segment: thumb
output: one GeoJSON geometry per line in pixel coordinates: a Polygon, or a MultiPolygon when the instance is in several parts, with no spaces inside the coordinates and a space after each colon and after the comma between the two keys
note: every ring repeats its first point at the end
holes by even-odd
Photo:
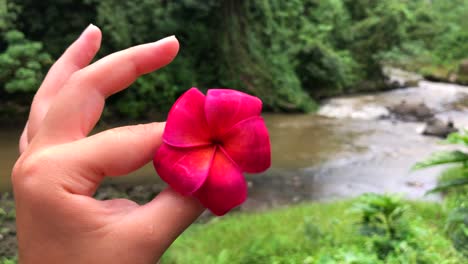
{"type": "Polygon", "coordinates": [[[132,230],[135,239],[141,245],[145,245],[149,250],[153,250],[157,255],[158,260],[165,251],[179,235],[197,219],[205,209],[201,203],[196,199],[192,197],[186,197],[179,194],[169,187],[162,192],[150,202],[132,211],[126,218],[125,229],[132,230]]]}
{"type": "MultiPolygon", "coordinates": [[[[122,127],[108,130],[87,138],[65,144],[74,151],[67,151],[75,164],[80,164],[80,168],[89,168],[88,173],[84,173],[88,179],[84,182],[94,184],[86,188],[73,190],[74,193],[91,195],[104,176],[113,176],[124,175],[142,166],[151,160],[156,150],[161,145],[164,123],[150,123],[150,124],[122,127]],[[95,178],[89,181],[89,177],[95,178]]],[[[153,251],[160,256],[170,245],[190,224],[194,222],[205,209],[201,203],[195,198],[182,196],[169,187],[147,204],[137,207],[122,219],[122,230],[132,230],[133,241],[146,246],[149,251],[153,251]]],[[[74,184],[67,189],[76,188],[80,184],[74,184]]],[[[83,178],[77,180],[83,182],[83,178]]]]}
{"type": "Polygon", "coordinates": [[[165,123],[148,123],[150,124],[119,127],[104,131],[89,137],[54,147],[56,153],[63,153],[60,155],[60,163],[64,164],[80,173],[73,173],[67,174],[66,178],[62,176],[62,184],[67,185],[66,189],[75,194],[92,196],[105,176],[123,176],[136,170],[148,163],[153,157],[155,152],[162,142],[162,135],[165,123]]]}

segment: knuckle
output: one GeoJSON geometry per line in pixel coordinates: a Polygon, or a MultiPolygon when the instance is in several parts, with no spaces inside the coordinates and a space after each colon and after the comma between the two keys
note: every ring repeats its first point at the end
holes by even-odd
{"type": "Polygon", "coordinates": [[[18,161],[15,165],[13,169],[11,177],[13,186],[17,189],[21,190],[32,191],[37,190],[37,185],[41,183],[41,176],[47,173],[51,173],[50,169],[54,159],[52,153],[47,150],[31,154],[18,161]]]}
{"type": "Polygon", "coordinates": [[[78,83],[83,79],[84,73],[83,69],[81,69],[76,71],[69,77],[68,82],[71,83],[78,83]]]}
{"type": "Polygon", "coordinates": [[[88,75],[86,68],[75,71],[71,76],[70,76],[66,82],[65,86],[83,86],[84,82],[85,84],[89,78],[89,73],[88,75]]]}
{"type": "Polygon", "coordinates": [[[14,166],[12,170],[11,177],[12,184],[15,185],[16,181],[17,183],[20,177],[21,179],[22,172],[21,174],[21,170],[20,161],[17,161],[14,166]]]}

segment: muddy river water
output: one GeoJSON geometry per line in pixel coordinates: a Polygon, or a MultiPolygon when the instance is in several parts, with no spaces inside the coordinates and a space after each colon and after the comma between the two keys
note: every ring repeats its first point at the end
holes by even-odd
{"type": "MultiPolygon", "coordinates": [[[[243,208],[268,208],[310,200],[329,200],[355,196],[365,192],[392,193],[397,192],[410,199],[439,199],[438,195],[424,196],[425,192],[436,184],[436,179],[442,168],[436,168],[411,172],[411,165],[435,151],[454,148],[454,146],[441,144],[440,139],[421,135],[418,131],[424,124],[420,122],[404,122],[388,117],[388,108],[403,101],[411,103],[424,103],[441,118],[453,120],[457,128],[468,127],[468,87],[421,81],[417,87],[408,88],[378,93],[336,98],[324,102],[319,112],[312,114],[264,114],[270,132],[272,147],[272,167],[266,172],[259,175],[247,175],[249,186],[249,199],[243,208]]],[[[0,155],[0,193],[11,189],[10,172],[17,155],[17,141],[20,133],[19,129],[0,129],[1,150],[0,155]]],[[[119,178],[112,181],[131,183],[147,183],[159,181],[152,167],[148,165],[129,176],[119,178]]]]}

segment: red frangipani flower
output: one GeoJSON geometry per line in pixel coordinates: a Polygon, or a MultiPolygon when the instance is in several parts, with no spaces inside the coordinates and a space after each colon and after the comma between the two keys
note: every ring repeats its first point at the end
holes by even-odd
{"type": "Polygon", "coordinates": [[[216,215],[222,215],[244,202],[247,196],[247,185],[242,172],[256,173],[261,172],[269,168],[271,161],[270,152],[270,142],[268,132],[264,122],[261,116],[262,102],[256,97],[238,91],[226,89],[210,89],[205,97],[197,88],[191,88],[179,98],[170,111],[163,135],[163,143],[156,153],[154,160],[154,165],[158,175],[175,190],[181,194],[195,197],[216,215]]]}

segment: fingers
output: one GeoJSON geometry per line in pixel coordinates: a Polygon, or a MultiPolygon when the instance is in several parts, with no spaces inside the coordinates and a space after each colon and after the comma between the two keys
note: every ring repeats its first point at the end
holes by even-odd
{"type": "Polygon", "coordinates": [[[31,108],[29,119],[29,125],[27,131],[27,141],[30,141],[39,128],[42,121],[47,112],[52,101],[56,94],[73,73],[89,64],[92,60],[99,49],[101,41],[101,32],[95,25],[89,25],[80,36],[64,53],[54,64],[49,71],[41,86],[35,95],[31,108]]]}
{"type": "Polygon", "coordinates": [[[152,123],[148,124],[114,128],[86,138],[56,147],[63,164],[80,173],[71,173],[62,177],[61,182],[64,188],[72,193],[91,196],[93,195],[99,184],[105,176],[114,176],[125,175],[143,166],[151,160],[156,150],[160,145],[162,141],[162,135],[164,128],[164,123],[152,123]]]}
{"type": "Polygon", "coordinates": [[[37,146],[62,143],[72,141],[86,136],[98,120],[102,112],[104,105],[105,98],[127,87],[140,75],[148,73],[164,66],[171,62],[177,54],[179,47],[176,37],[169,37],[157,42],[138,46],[110,55],[87,67],[75,73],[69,80],[57,96],[50,108],[40,130],[35,139],[37,146]]]}
{"type": "Polygon", "coordinates": [[[150,202],[142,206],[131,212],[128,216],[128,220],[125,224],[128,226],[128,230],[133,230],[138,239],[147,245],[150,248],[157,249],[158,259],[162,254],[182,232],[196,220],[205,209],[199,201],[192,197],[185,197],[177,193],[169,187],[150,202]]]}

